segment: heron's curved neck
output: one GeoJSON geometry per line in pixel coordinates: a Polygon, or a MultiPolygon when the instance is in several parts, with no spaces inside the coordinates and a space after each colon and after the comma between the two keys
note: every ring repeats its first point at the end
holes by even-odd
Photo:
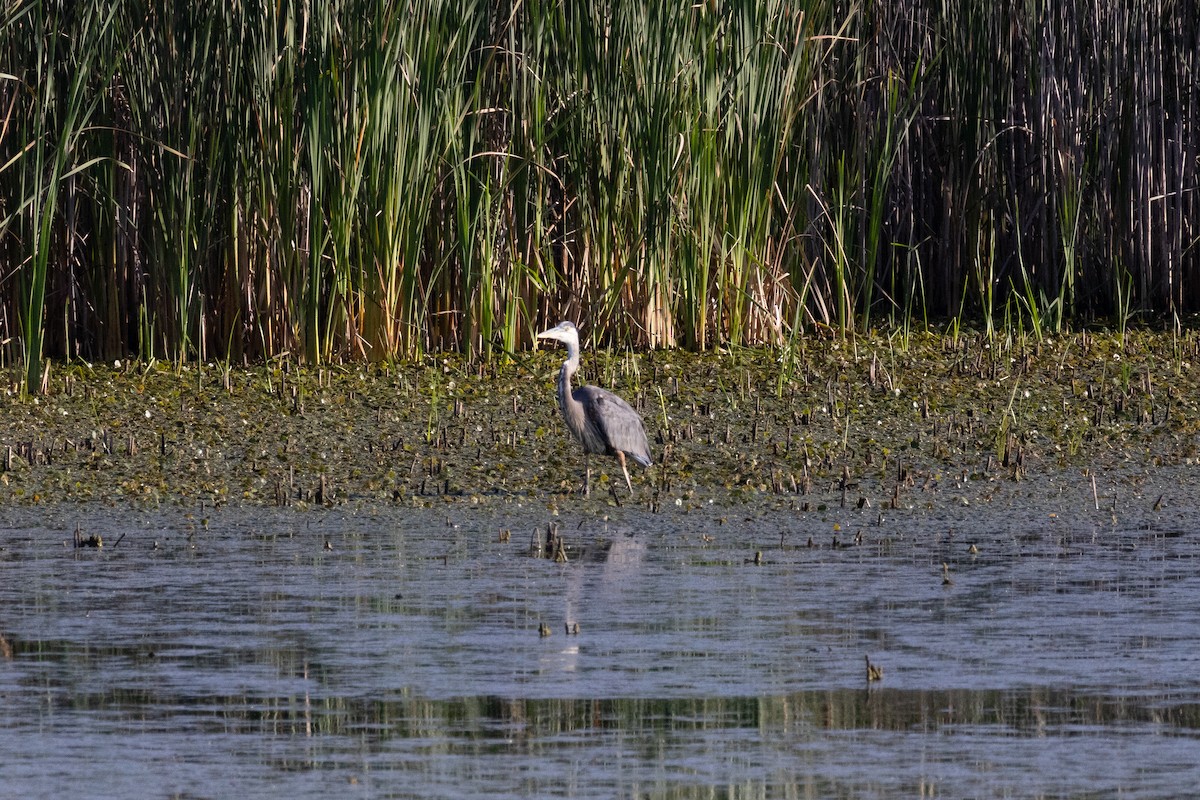
{"type": "Polygon", "coordinates": [[[568,357],[564,363],[564,367],[570,365],[570,370],[572,374],[578,370],[580,362],[580,348],[578,342],[569,339],[564,343],[567,349],[568,357]]]}
{"type": "Polygon", "coordinates": [[[567,342],[568,358],[564,361],[560,371],[558,389],[560,407],[566,415],[570,408],[577,404],[572,394],[571,387],[571,380],[578,370],[580,365],[580,354],[577,346],[567,342]]]}

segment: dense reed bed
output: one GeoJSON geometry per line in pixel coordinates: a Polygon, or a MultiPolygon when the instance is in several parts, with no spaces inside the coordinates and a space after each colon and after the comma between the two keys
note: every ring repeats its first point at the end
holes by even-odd
{"type": "Polygon", "coordinates": [[[966,0],[710,0],[694,3],[436,0],[162,5],[125,0],[8,0],[0,25],[0,351],[37,381],[44,356],[260,359],[291,352],[308,360],[385,359],[450,348],[484,355],[521,348],[548,321],[573,317],[602,344],[707,349],[722,343],[784,343],[816,325],[848,332],[884,323],[919,324],[946,318],[990,330],[1015,324],[1036,333],[1102,317],[1123,326],[1137,314],[1178,315],[1200,307],[1200,12],[1191,0],[1029,3],[966,0]]]}

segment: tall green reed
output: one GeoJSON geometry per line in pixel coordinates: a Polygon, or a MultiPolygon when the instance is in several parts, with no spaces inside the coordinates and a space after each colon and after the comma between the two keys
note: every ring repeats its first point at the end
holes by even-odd
{"type": "Polygon", "coordinates": [[[260,358],[291,351],[311,360],[409,357],[440,348],[513,353],[555,318],[574,318],[597,343],[708,348],[727,343],[788,343],[817,326],[851,332],[883,316],[900,325],[945,315],[995,332],[1007,323],[1050,332],[1100,315],[1126,321],[1148,310],[1176,315],[1200,307],[1196,218],[1200,100],[1197,8],[1169,0],[1140,0],[1124,10],[1071,0],[1056,4],[855,0],[731,0],[690,4],[348,0],[333,3],[146,7],[132,0],[67,6],[53,0],[4,6],[0,52],[0,338],[34,377],[41,355],[260,358]]]}
{"type": "Polygon", "coordinates": [[[102,160],[88,153],[83,143],[103,96],[100,89],[111,76],[113,55],[117,45],[112,36],[115,9],[34,5],[7,8],[2,28],[21,69],[6,76],[11,98],[5,130],[16,111],[15,135],[19,137],[15,154],[0,166],[7,188],[15,188],[4,207],[0,235],[13,227],[26,244],[10,267],[17,275],[16,310],[24,368],[23,393],[41,384],[46,334],[46,295],[53,268],[73,265],[86,232],[78,229],[79,216],[67,210],[77,199],[71,192],[79,177],[102,160]]]}

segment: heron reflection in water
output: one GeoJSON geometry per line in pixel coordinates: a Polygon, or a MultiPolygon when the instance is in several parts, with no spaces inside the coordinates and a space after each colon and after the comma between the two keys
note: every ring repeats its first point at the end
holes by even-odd
{"type": "Polygon", "coordinates": [[[568,357],[560,370],[557,387],[558,400],[564,420],[570,432],[582,444],[585,454],[585,495],[590,494],[590,453],[614,456],[620,465],[630,492],[633,491],[626,463],[626,455],[645,468],[653,464],[642,419],[627,402],[613,393],[595,386],[582,386],[573,390],[570,382],[580,366],[580,348],[578,331],[572,322],[564,321],[537,336],[541,339],[555,339],[567,347],[568,357]]]}

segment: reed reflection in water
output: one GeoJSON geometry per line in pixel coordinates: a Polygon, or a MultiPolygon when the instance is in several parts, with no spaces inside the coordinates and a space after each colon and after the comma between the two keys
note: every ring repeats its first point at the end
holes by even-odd
{"type": "MultiPolygon", "coordinates": [[[[12,526],[0,532],[0,753],[0,781],[20,796],[295,796],[597,797],[954,796],[1171,795],[1200,783],[1199,710],[1193,650],[1200,600],[1199,548],[1187,537],[1146,528],[1096,535],[1084,526],[1033,539],[1020,518],[981,541],[980,556],[967,558],[963,544],[929,537],[927,517],[898,523],[884,547],[872,531],[861,546],[771,549],[757,564],[749,557],[796,519],[784,517],[721,526],[719,536],[697,536],[712,520],[630,512],[617,522],[563,521],[570,561],[531,558],[523,542],[496,542],[494,511],[447,525],[445,515],[409,511],[391,516],[221,513],[207,531],[183,530],[166,516],[93,519],[116,548],[74,549],[63,527],[12,526]],[[867,682],[863,654],[884,667],[883,680],[867,682]],[[944,584],[942,563],[952,561],[953,584],[944,584]]],[[[527,510],[502,521],[515,530],[538,531],[544,521],[527,510]]]]}

